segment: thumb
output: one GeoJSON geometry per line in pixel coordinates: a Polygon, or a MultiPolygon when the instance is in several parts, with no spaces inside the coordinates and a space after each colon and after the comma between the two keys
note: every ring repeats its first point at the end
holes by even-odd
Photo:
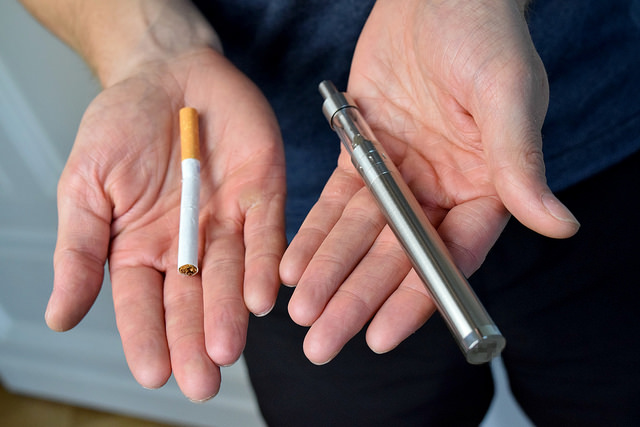
{"type": "Polygon", "coordinates": [[[552,192],[546,183],[543,159],[541,150],[535,148],[534,144],[526,143],[495,155],[497,156],[493,177],[497,192],[503,203],[512,215],[524,225],[537,233],[553,238],[569,238],[578,231],[580,224],[571,212],[552,192]]]}
{"type": "Polygon", "coordinates": [[[528,73],[513,73],[503,81],[499,89],[493,95],[491,112],[483,120],[483,139],[486,143],[489,168],[498,195],[511,214],[525,226],[543,235],[554,238],[568,238],[578,231],[580,224],[571,212],[552,192],[546,182],[541,130],[548,102],[548,84],[542,64],[538,62],[539,67],[532,67],[528,73]]]}
{"type": "Polygon", "coordinates": [[[90,309],[98,294],[102,284],[109,241],[111,210],[107,201],[102,193],[98,194],[95,187],[77,173],[71,173],[67,170],[60,181],[58,191],[58,235],[54,257],[54,284],[45,315],[45,320],[50,328],[57,331],[69,330],[78,323],[90,309]]]}

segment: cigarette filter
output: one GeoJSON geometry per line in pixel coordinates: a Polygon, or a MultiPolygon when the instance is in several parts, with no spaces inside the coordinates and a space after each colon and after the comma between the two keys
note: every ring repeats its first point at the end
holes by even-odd
{"type": "Polygon", "coordinates": [[[178,270],[181,274],[192,276],[198,273],[198,248],[200,172],[200,163],[198,117],[197,111],[193,108],[186,107],[181,109],[179,113],[182,162],[182,184],[180,214],[178,260],[178,270]]]}
{"type": "Polygon", "coordinates": [[[383,148],[375,139],[373,133],[360,113],[354,101],[346,94],[338,92],[330,81],[323,81],[319,88],[324,98],[323,111],[333,130],[337,133],[368,188],[376,199],[390,226],[410,259],[415,270],[421,279],[469,363],[478,364],[487,362],[501,353],[505,345],[505,340],[464,277],[455,264],[446,247],[397,169],[385,153],[383,148]]]}

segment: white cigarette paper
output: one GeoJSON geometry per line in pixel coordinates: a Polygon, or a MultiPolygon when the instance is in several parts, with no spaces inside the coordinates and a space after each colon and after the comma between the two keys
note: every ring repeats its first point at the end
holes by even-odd
{"type": "Polygon", "coordinates": [[[198,248],[200,173],[198,120],[197,111],[192,108],[182,108],[180,112],[180,127],[182,158],[182,186],[180,214],[178,258],[178,270],[181,274],[192,276],[198,273],[198,248]]]}

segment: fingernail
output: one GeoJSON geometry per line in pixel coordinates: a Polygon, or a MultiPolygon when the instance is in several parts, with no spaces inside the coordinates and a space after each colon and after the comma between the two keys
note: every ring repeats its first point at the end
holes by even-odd
{"type": "Polygon", "coordinates": [[[55,323],[55,319],[53,313],[52,305],[50,301],[46,308],[44,315],[45,324],[52,330],[56,332],[61,332],[65,330],[55,323]]]}
{"type": "Polygon", "coordinates": [[[337,351],[329,356],[325,359],[321,361],[314,361],[309,358],[308,358],[314,365],[318,366],[322,366],[327,364],[333,360],[340,352],[340,350],[337,351]]]}
{"type": "Polygon", "coordinates": [[[197,404],[201,404],[206,402],[210,400],[214,397],[215,397],[215,393],[214,395],[207,397],[203,399],[198,400],[190,399],[189,397],[189,400],[193,403],[197,404]]]}
{"type": "Polygon", "coordinates": [[[332,359],[336,356],[331,356],[328,360],[322,361],[321,362],[311,361],[314,365],[318,366],[322,366],[327,364],[332,361],[332,359]]]}
{"type": "Polygon", "coordinates": [[[254,313],[255,316],[258,317],[263,317],[269,314],[273,309],[275,305],[275,302],[274,304],[270,306],[270,307],[263,311],[254,313]]]}
{"type": "Polygon", "coordinates": [[[214,398],[218,393],[218,392],[215,393],[202,399],[192,399],[188,397],[187,398],[189,401],[193,403],[200,404],[204,403],[214,398]]]}
{"type": "Polygon", "coordinates": [[[560,221],[571,223],[578,226],[581,224],[579,222],[566,206],[559,201],[552,193],[544,193],[542,196],[542,202],[546,209],[552,216],[560,221]]]}

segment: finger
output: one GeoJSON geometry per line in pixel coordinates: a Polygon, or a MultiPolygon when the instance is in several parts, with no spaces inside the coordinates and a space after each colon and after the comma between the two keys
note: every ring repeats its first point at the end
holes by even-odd
{"type": "Polygon", "coordinates": [[[244,262],[244,243],[241,229],[232,227],[226,229],[217,226],[216,232],[209,237],[210,242],[205,248],[205,257],[203,261],[202,270],[204,313],[204,322],[207,354],[219,366],[231,365],[239,358],[244,348],[248,324],[248,311],[244,303],[243,294],[244,262]]]}
{"type": "Polygon", "coordinates": [[[449,211],[438,228],[438,233],[447,247],[459,269],[468,277],[480,267],[490,249],[497,240],[508,221],[509,215],[501,201],[493,197],[482,197],[456,206],[449,211]]]}
{"type": "Polygon", "coordinates": [[[206,350],[205,341],[203,306],[203,295],[200,276],[189,277],[180,275],[175,267],[166,272],[164,292],[166,333],[173,373],[180,388],[185,396],[194,401],[204,401],[216,395],[219,390],[221,377],[219,368],[210,358],[206,350]]]}
{"type": "Polygon", "coordinates": [[[280,261],[286,245],[284,222],[284,196],[275,196],[269,200],[260,202],[251,207],[247,213],[244,227],[245,257],[244,299],[247,307],[254,315],[263,316],[270,312],[274,305],[280,285],[279,270],[280,261]]]}
{"type": "Polygon", "coordinates": [[[297,234],[285,252],[280,265],[280,276],[283,283],[287,285],[297,285],[308,264],[340,217],[345,207],[354,194],[363,187],[362,179],[349,169],[337,168],[328,181],[318,201],[309,213],[297,234]]]}
{"type": "Polygon", "coordinates": [[[571,212],[552,192],[547,185],[544,175],[544,166],[541,152],[523,146],[521,151],[511,150],[504,150],[497,162],[506,166],[499,166],[495,167],[494,179],[497,191],[506,208],[523,224],[534,231],[551,238],[566,238],[575,234],[581,225],[571,212]]]}
{"type": "Polygon", "coordinates": [[[93,304],[102,284],[109,241],[111,209],[103,194],[98,193],[94,185],[85,181],[80,173],[70,171],[69,166],[60,181],[58,189],[58,234],[54,258],[54,281],[53,290],[45,314],[46,323],[52,330],[63,331],[72,328],[83,318],[93,304]]]}
{"type": "MultiPolygon", "coordinates": [[[[509,217],[498,198],[484,197],[467,202],[451,209],[439,226],[438,231],[459,269],[468,277],[478,268],[506,225],[509,217]]],[[[430,317],[436,308],[424,284],[415,271],[411,270],[395,292],[386,300],[375,316],[367,330],[367,343],[374,352],[383,353],[390,351],[421,327],[430,317]]]]}
{"type": "Polygon", "coordinates": [[[493,107],[487,109],[484,116],[479,116],[483,138],[488,148],[488,162],[498,194],[509,211],[524,225],[541,234],[555,238],[566,238],[576,233],[580,225],[573,215],[552,193],[546,183],[542,146],[541,128],[546,112],[548,97],[548,83],[541,63],[534,51],[535,58],[532,64],[520,64],[520,70],[516,61],[513,69],[509,68],[509,74],[495,77],[501,82],[500,87],[491,93],[491,99],[486,102],[493,107]]]}
{"type": "Polygon", "coordinates": [[[366,338],[367,343],[374,352],[381,354],[392,350],[421,327],[429,319],[436,309],[435,305],[429,296],[423,283],[413,268],[396,290],[384,303],[377,312],[367,329],[366,338]]]}
{"type": "Polygon", "coordinates": [[[360,260],[367,252],[385,225],[385,219],[368,190],[362,187],[353,197],[344,209],[343,214],[314,255],[303,274],[289,302],[289,313],[293,321],[301,325],[310,325],[316,320],[329,300],[360,260]]]}
{"type": "Polygon", "coordinates": [[[409,261],[390,229],[386,227],[380,234],[371,249],[349,277],[340,287],[322,312],[321,316],[315,321],[308,332],[304,342],[304,351],[309,360],[317,364],[323,364],[332,359],[353,336],[358,333],[383,303],[394,291],[409,271],[411,266],[409,261]]]}
{"type": "Polygon", "coordinates": [[[165,329],[163,295],[163,275],[154,269],[146,267],[138,267],[116,268],[112,267],[110,273],[112,283],[114,306],[118,330],[120,334],[125,355],[130,369],[134,377],[145,388],[159,388],[167,381],[171,373],[171,364],[165,329]]]}

